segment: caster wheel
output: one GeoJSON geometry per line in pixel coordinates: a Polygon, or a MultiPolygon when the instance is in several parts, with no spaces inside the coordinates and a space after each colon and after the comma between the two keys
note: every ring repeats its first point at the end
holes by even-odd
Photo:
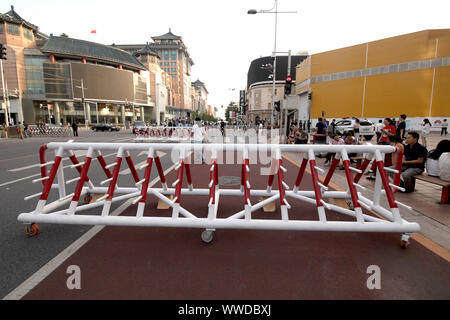
{"type": "Polygon", "coordinates": [[[85,194],[87,195],[84,195],[83,199],[83,203],[85,204],[89,204],[91,202],[92,198],[93,197],[89,194],[85,194]]]}
{"type": "Polygon", "coordinates": [[[37,224],[33,223],[30,225],[26,225],[26,233],[30,236],[36,236],[39,232],[39,228],[37,224]]]}
{"type": "Polygon", "coordinates": [[[201,235],[201,238],[203,242],[207,243],[211,243],[213,239],[213,231],[205,230],[204,230],[201,235]]]}
{"type": "Polygon", "coordinates": [[[409,241],[401,240],[401,244],[400,244],[403,249],[406,249],[409,245],[409,241]]]}

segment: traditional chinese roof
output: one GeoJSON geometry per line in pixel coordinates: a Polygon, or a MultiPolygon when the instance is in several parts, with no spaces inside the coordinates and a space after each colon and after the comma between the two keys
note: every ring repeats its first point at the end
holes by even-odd
{"type": "Polygon", "coordinates": [[[64,37],[51,36],[45,45],[40,50],[45,53],[71,57],[77,57],[115,64],[119,63],[126,67],[133,69],[146,70],[145,66],[138,61],[136,57],[121,49],[114,47],[88,41],[64,37]]]}

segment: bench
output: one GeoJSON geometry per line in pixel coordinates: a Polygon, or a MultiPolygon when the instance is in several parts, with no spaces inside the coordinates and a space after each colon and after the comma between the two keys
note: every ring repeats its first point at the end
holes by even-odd
{"type": "MultiPolygon", "coordinates": [[[[425,174],[421,174],[423,175],[417,175],[412,178],[423,181],[429,183],[438,185],[443,187],[442,188],[441,199],[440,204],[445,204],[449,203],[449,196],[450,182],[448,181],[441,180],[440,178],[436,177],[429,176],[425,174]]],[[[415,181],[413,180],[414,181],[414,185],[415,185],[415,181]]]]}

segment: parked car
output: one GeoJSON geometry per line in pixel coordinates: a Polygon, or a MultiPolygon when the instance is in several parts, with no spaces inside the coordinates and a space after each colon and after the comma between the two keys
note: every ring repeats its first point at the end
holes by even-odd
{"type": "MultiPolygon", "coordinates": [[[[375,125],[370,121],[365,119],[360,119],[360,126],[359,130],[360,136],[364,136],[365,140],[370,140],[375,135],[376,129],[375,125]]],[[[345,119],[341,120],[336,123],[336,133],[340,135],[342,135],[348,132],[354,134],[354,130],[355,118],[350,118],[352,119],[345,119]]]]}
{"type": "Polygon", "coordinates": [[[146,127],[146,123],[143,121],[135,121],[133,124],[133,131],[132,129],[133,134],[136,134],[136,130],[142,127],[146,127]]]}
{"type": "Polygon", "coordinates": [[[97,124],[91,127],[93,128],[90,128],[94,131],[110,131],[108,132],[115,131],[119,131],[120,129],[120,128],[116,126],[112,126],[111,124],[107,124],[101,123],[103,124],[97,124]]]}

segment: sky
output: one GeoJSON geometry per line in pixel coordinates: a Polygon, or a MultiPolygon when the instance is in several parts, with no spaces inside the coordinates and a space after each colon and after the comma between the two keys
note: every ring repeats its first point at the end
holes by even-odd
{"type": "MultiPolygon", "coordinates": [[[[230,101],[239,101],[239,90],[245,90],[248,69],[252,60],[271,55],[274,49],[275,13],[246,14],[249,9],[270,10],[274,7],[275,0],[193,0],[147,1],[87,0],[11,0],[5,1],[0,6],[1,13],[9,12],[11,4],[22,18],[39,27],[40,32],[57,35],[64,33],[74,38],[98,42],[106,45],[117,44],[138,44],[152,41],[151,37],[167,33],[169,29],[176,35],[181,36],[194,62],[191,79],[192,83],[199,78],[209,91],[208,102],[214,107],[227,106],[230,101]]],[[[297,53],[301,51],[307,51],[312,54],[422,30],[450,28],[450,0],[335,0],[278,0],[278,11],[296,11],[296,13],[279,13],[277,27],[277,51],[297,53]]]]}

